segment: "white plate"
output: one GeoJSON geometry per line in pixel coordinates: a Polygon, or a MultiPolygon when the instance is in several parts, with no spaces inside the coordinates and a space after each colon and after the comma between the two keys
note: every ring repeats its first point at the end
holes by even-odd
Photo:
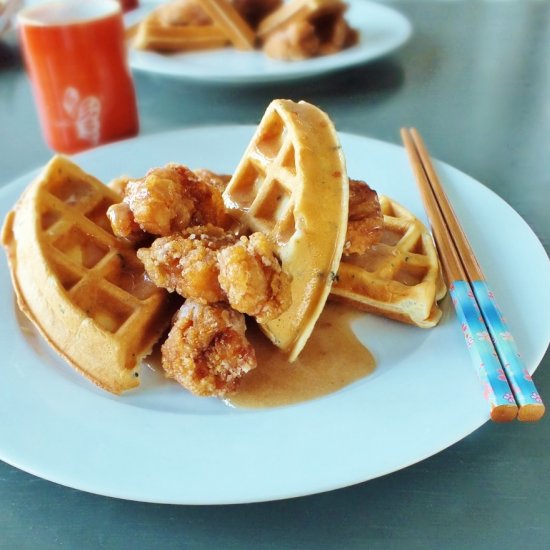
{"type": "MultiPolygon", "coordinates": [[[[405,467],[448,447],[488,421],[488,409],[449,302],[444,303],[445,315],[439,327],[426,331],[364,314],[354,326],[357,336],[374,352],[378,365],[374,374],[332,395],[296,405],[258,411],[233,409],[216,400],[196,398],[145,367],[142,389],[119,398],[98,390],[56,357],[28,326],[16,312],[6,263],[2,254],[0,270],[0,348],[4,351],[0,403],[0,459],[38,476],[90,492],[136,500],[169,503],[205,504],[261,501],[310,494],[358,483],[405,467]]],[[[550,264],[541,244],[515,211],[484,186],[455,169],[438,162],[441,177],[508,318],[530,372],[535,371],[550,340],[550,264]],[[525,284],[525,273],[517,267],[529,265],[529,284],[525,284]]],[[[75,156],[76,163],[104,180],[124,173],[138,177],[151,167],[174,161],[227,173],[234,169],[255,128],[250,126],[227,126],[184,130],[125,141],[75,156]]],[[[341,137],[350,176],[361,178],[425,218],[403,148],[346,133],[341,137]]],[[[30,173],[0,191],[1,216],[5,215],[31,177],[30,173]]]]}
{"type": "MultiPolygon", "coordinates": [[[[350,24],[360,32],[360,42],[355,46],[334,55],[325,56],[302,61],[286,62],[270,59],[260,51],[244,52],[229,47],[223,49],[191,53],[168,54],[130,49],[129,62],[133,69],[175,77],[227,83],[256,83],[289,80],[317,75],[371,61],[388,53],[402,45],[411,36],[411,25],[405,17],[391,8],[364,0],[353,0],[346,15],[350,24]]],[[[145,5],[141,10],[129,13],[126,17],[127,24],[131,24],[141,19],[146,11],[151,10],[151,5],[145,5]]]]}

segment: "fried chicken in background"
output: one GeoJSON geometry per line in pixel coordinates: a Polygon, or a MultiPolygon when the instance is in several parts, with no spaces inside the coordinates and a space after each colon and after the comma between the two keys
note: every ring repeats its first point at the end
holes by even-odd
{"type": "Polygon", "coordinates": [[[316,34],[315,28],[309,21],[299,21],[290,23],[281,29],[270,34],[265,41],[263,46],[263,50],[267,56],[276,59],[290,61],[304,60],[316,56],[320,48],[320,42],[319,38],[316,34]]]}
{"type": "Polygon", "coordinates": [[[294,61],[307,59],[318,56],[333,54],[352,46],[358,42],[359,36],[358,32],[350,27],[343,14],[343,10],[338,10],[334,12],[324,13],[309,19],[294,21],[289,23],[268,35],[263,44],[263,50],[267,56],[278,60],[294,61]]]}
{"type": "Polygon", "coordinates": [[[231,0],[235,8],[239,13],[251,27],[252,29],[256,29],[261,20],[281,6],[283,4],[283,0],[231,0]]]}
{"type": "Polygon", "coordinates": [[[168,377],[172,378],[195,395],[223,397],[235,391],[242,376],[256,367],[256,358],[254,349],[245,336],[246,325],[244,315],[233,310],[228,305],[219,303],[207,305],[188,299],[177,313],[175,321],[166,340],[162,346],[162,365],[168,377]]]}
{"type": "Polygon", "coordinates": [[[212,25],[212,20],[203,9],[198,2],[191,0],[174,0],[161,6],[157,11],[160,23],[167,26],[186,26],[190,25],[197,26],[212,25]]]}
{"type": "Polygon", "coordinates": [[[324,15],[319,17],[314,23],[318,35],[320,40],[319,55],[330,55],[339,52],[356,44],[359,39],[359,35],[357,31],[351,27],[343,15],[337,16],[324,15]]]}

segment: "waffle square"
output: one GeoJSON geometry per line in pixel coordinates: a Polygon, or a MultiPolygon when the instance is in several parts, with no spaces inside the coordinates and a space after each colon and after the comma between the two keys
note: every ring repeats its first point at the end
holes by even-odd
{"type": "Polygon", "coordinates": [[[438,323],[442,313],[437,302],[444,297],[446,291],[436,250],[431,236],[425,226],[410,212],[398,203],[386,196],[378,195],[384,220],[383,235],[380,242],[372,247],[365,254],[344,256],[341,261],[337,278],[331,290],[331,298],[346,302],[359,309],[425,328],[432,327],[438,323]]]}
{"type": "Polygon", "coordinates": [[[262,231],[274,241],[284,270],[291,276],[292,306],[278,318],[261,324],[261,328],[276,346],[288,352],[290,362],[296,358],[305,344],[324,306],[337,270],[345,239],[349,197],[349,188],[344,159],[335,129],[328,116],[310,103],[278,99],[269,105],[253,137],[224,193],[224,202],[229,212],[254,231],[262,231]]]}
{"type": "Polygon", "coordinates": [[[117,394],[139,385],[139,360],[149,352],[168,324],[172,311],[166,292],[156,288],[147,278],[133,248],[113,235],[106,215],[107,207],[121,200],[118,194],[62,156],[55,156],[24,193],[17,205],[7,216],[3,230],[2,239],[7,252],[13,284],[20,308],[33,323],[52,347],[76,369],[102,388],[117,394]]]}

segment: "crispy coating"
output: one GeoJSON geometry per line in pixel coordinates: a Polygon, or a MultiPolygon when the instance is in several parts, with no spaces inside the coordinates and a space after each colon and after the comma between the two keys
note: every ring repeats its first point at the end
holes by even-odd
{"type": "Polygon", "coordinates": [[[113,205],[108,209],[107,214],[115,235],[136,240],[140,237],[140,233],[148,233],[159,236],[167,236],[191,226],[208,224],[223,225],[226,220],[226,215],[221,194],[217,189],[201,179],[185,166],[172,163],[164,167],[151,169],[143,178],[136,180],[128,180],[124,188],[123,206],[113,205]],[[133,224],[129,217],[133,217],[133,224]]]}
{"type": "Polygon", "coordinates": [[[130,177],[126,176],[119,176],[108,182],[108,186],[123,198],[126,186],[131,179],[130,177]]]}
{"type": "Polygon", "coordinates": [[[280,264],[274,253],[274,249],[270,240],[263,233],[253,233],[249,238],[244,236],[235,244],[218,251],[219,273],[218,279],[221,287],[224,291],[231,306],[238,311],[255,317],[260,323],[277,317],[289,308],[291,301],[290,278],[282,269],[280,264]]]}
{"type": "Polygon", "coordinates": [[[319,36],[320,42],[319,55],[328,55],[336,53],[345,49],[357,43],[359,37],[358,32],[350,27],[343,14],[328,14],[318,18],[314,23],[316,30],[317,36],[319,36]]]}
{"type": "Polygon", "coordinates": [[[271,243],[265,235],[258,233],[238,238],[235,234],[213,226],[202,226],[188,229],[181,234],[156,239],[149,248],[140,248],[137,253],[150,279],[158,286],[205,304],[219,302],[227,302],[237,311],[256,317],[260,322],[277,317],[289,307],[291,302],[290,279],[282,270],[271,243]]]}
{"type": "Polygon", "coordinates": [[[212,20],[201,7],[200,4],[192,0],[174,0],[158,7],[156,13],[161,24],[168,26],[182,26],[193,25],[200,26],[212,24],[212,20]]]}
{"type": "Polygon", "coordinates": [[[222,397],[233,392],[237,387],[243,375],[257,366],[254,349],[245,337],[246,326],[243,314],[236,312],[225,304],[204,305],[192,300],[187,300],[179,311],[168,336],[161,349],[162,357],[162,365],[168,377],[172,378],[193,393],[202,396],[217,396],[222,397]]]}
{"type": "Polygon", "coordinates": [[[338,6],[332,6],[327,11],[323,10],[311,15],[308,20],[292,21],[269,35],[265,40],[263,46],[264,52],[270,57],[277,59],[290,61],[307,59],[312,57],[333,54],[343,50],[357,43],[359,38],[358,32],[350,27],[344,16],[345,4],[338,6]]]}
{"type": "Polygon", "coordinates": [[[299,21],[290,23],[279,30],[272,33],[267,37],[263,45],[263,50],[265,54],[271,58],[288,61],[304,60],[315,56],[319,53],[320,41],[315,31],[315,27],[309,21],[299,21]]]}
{"type": "Polygon", "coordinates": [[[346,239],[344,249],[344,255],[355,254],[361,254],[379,241],[382,235],[383,219],[377,193],[373,190],[363,181],[350,179],[349,184],[349,209],[346,239]]]}
{"type": "Polygon", "coordinates": [[[232,0],[234,7],[253,29],[256,29],[261,20],[281,6],[283,4],[283,0],[232,0]]]}
{"type": "Polygon", "coordinates": [[[203,181],[207,183],[211,186],[217,189],[220,193],[224,192],[228,184],[231,179],[231,175],[225,174],[219,174],[204,168],[200,168],[198,169],[194,169],[194,173],[203,181]]]}
{"type": "Polygon", "coordinates": [[[111,227],[114,233],[118,237],[123,237],[127,239],[136,241],[141,239],[143,237],[143,233],[138,223],[135,221],[134,216],[129,206],[126,202],[123,202],[111,205],[107,211],[107,216],[111,224],[111,227]]]}
{"type": "Polygon", "coordinates": [[[203,304],[225,301],[226,297],[218,281],[219,270],[217,256],[218,250],[236,242],[237,238],[234,234],[227,232],[218,227],[208,225],[204,226],[189,228],[180,234],[158,238],[153,242],[150,248],[142,248],[137,251],[138,258],[141,260],[150,279],[158,286],[177,293],[186,298],[191,298],[203,304]]]}

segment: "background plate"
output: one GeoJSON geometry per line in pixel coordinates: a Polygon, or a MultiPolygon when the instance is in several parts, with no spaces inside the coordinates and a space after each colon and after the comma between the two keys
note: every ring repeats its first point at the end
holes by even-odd
{"type": "MultiPolygon", "coordinates": [[[[410,22],[401,14],[389,7],[362,0],[354,0],[348,3],[350,7],[346,14],[347,21],[360,32],[360,41],[356,46],[335,54],[302,61],[286,62],[270,59],[260,51],[244,52],[229,47],[222,49],[190,53],[168,54],[130,49],[129,56],[130,67],[137,70],[174,77],[224,83],[255,83],[281,81],[314,76],[374,60],[396,49],[408,40],[412,30],[410,22]]],[[[140,9],[127,15],[124,20],[130,25],[140,20],[155,4],[146,4],[140,9]]]]}

